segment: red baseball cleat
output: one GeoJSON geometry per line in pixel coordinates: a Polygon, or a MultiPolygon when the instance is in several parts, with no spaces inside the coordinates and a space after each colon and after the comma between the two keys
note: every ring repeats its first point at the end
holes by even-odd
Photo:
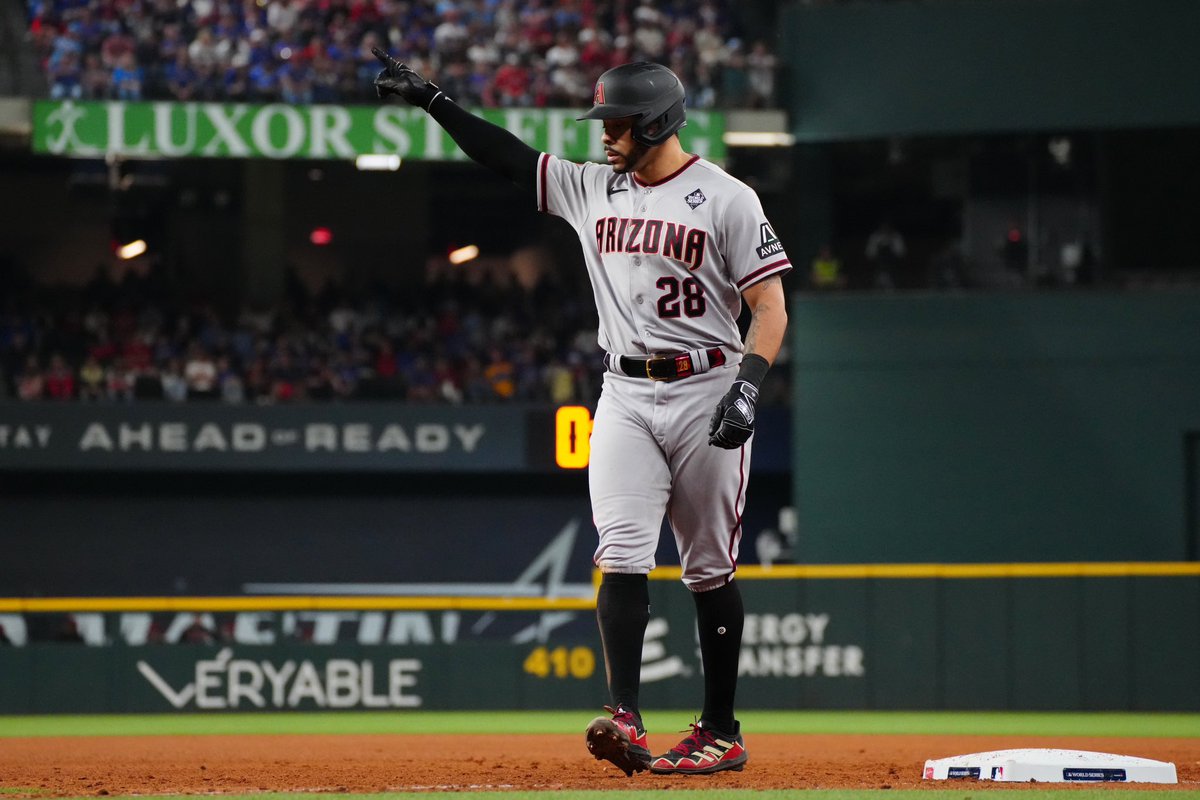
{"type": "Polygon", "coordinates": [[[605,705],[605,710],[612,714],[612,718],[598,717],[589,723],[586,736],[587,747],[597,760],[608,760],[629,776],[645,770],[650,765],[651,756],[647,746],[646,733],[637,714],[622,707],[614,709],[605,705]]]}
{"type": "Polygon", "coordinates": [[[742,770],[749,758],[740,731],[740,723],[735,723],[735,732],[729,734],[710,728],[702,721],[692,724],[692,733],[667,753],[653,759],[649,767],[652,772],[658,774],[707,774],[725,770],[742,770]]]}

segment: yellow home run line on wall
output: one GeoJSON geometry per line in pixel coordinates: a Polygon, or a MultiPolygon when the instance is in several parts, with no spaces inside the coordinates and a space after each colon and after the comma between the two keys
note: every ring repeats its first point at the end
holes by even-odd
{"type": "MultiPolygon", "coordinates": [[[[1045,563],[863,564],[792,565],[761,566],[749,565],[738,568],[737,577],[743,580],[801,579],[931,579],[1061,578],[1080,577],[1128,577],[1132,576],[1165,577],[1200,575],[1200,562],[1049,562],[1045,563]]],[[[662,567],[650,574],[652,579],[680,579],[680,567],[662,567]]]]}
{"type": "Polygon", "coordinates": [[[404,597],[398,596],[253,596],[212,597],[78,597],[0,598],[0,612],[136,612],[167,611],[190,612],[288,611],[459,610],[484,611],[537,611],[592,610],[595,606],[594,600],[586,598],[437,596],[404,597]]]}
{"type": "MultiPolygon", "coordinates": [[[[0,598],[0,613],[67,612],[143,612],[158,611],[201,612],[272,611],[392,611],[415,610],[532,611],[593,610],[596,604],[593,598],[438,596],[310,596],[142,597],[70,597],[0,598]]],[[[1167,577],[1200,576],[1200,562],[1055,562],[1049,563],[941,564],[856,564],[749,566],[739,567],[737,574],[739,580],[951,579],[1167,577]]],[[[678,580],[682,575],[679,567],[659,567],[650,574],[651,580],[678,580]]],[[[593,583],[599,585],[600,572],[593,572],[593,583]]]]}

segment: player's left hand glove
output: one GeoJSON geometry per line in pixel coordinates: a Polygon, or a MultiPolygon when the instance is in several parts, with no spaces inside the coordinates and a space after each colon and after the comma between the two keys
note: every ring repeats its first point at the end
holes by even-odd
{"type": "Polygon", "coordinates": [[[403,63],[398,61],[379,48],[373,47],[372,52],[384,65],[384,69],[380,71],[374,82],[378,97],[385,98],[391,94],[397,95],[413,105],[428,111],[434,100],[443,92],[437,85],[427,80],[403,63]]]}
{"type": "Polygon", "coordinates": [[[755,411],[759,391],[747,381],[737,380],[718,404],[710,420],[709,431],[709,444],[726,449],[734,449],[744,444],[753,434],[755,411]]]}
{"type": "Polygon", "coordinates": [[[719,402],[710,420],[709,431],[709,444],[724,449],[735,449],[746,443],[753,434],[756,408],[759,395],[759,388],[769,366],[764,358],[756,354],[749,354],[744,357],[737,379],[719,402]]]}

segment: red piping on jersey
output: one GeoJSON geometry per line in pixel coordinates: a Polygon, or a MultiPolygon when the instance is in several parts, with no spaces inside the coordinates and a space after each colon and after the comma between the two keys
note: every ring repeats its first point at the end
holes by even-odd
{"type": "Polygon", "coordinates": [[[727,554],[732,566],[731,571],[725,582],[732,580],[737,564],[733,554],[734,547],[740,538],[742,522],[741,511],[739,507],[745,485],[746,472],[745,468],[746,448],[743,444],[739,449],[740,454],[739,473],[739,486],[735,501],[735,507],[736,521],[731,531],[727,554]]]}
{"type": "Polygon", "coordinates": [[[762,267],[743,278],[737,285],[739,289],[746,287],[750,283],[754,282],[766,273],[779,267],[786,266],[790,269],[790,259],[783,259],[762,267]]]}
{"type": "Polygon", "coordinates": [[[547,189],[547,176],[549,156],[548,154],[543,153],[541,157],[540,168],[540,210],[544,212],[548,212],[547,189]]]}
{"type": "Polygon", "coordinates": [[[640,180],[635,173],[633,176],[634,181],[639,185],[645,187],[651,187],[663,184],[671,180],[676,177],[701,158],[697,155],[692,155],[688,161],[673,173],[653,183],[646,183],[640,180]]]}

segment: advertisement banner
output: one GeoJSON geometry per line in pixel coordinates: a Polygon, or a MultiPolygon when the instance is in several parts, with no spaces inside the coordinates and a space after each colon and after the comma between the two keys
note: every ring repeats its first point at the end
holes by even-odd
{"type": "Polygon", "coordinates": [[[13,404],[0,404],[0,469],[76,470],[287,471],[332,470],[495,472],[522,469],[527,465],[527,428],[524,410],[513,407],[423,407],[399,404],[372,404],[272,407],[197,404],[187,405],[13,404]]]}
{"type": "MultiPolygon", "coordinates": [[[[443,609],[425,611],[164,613],[0,614],[13,646],[0,649],[0,673],[15,677],[0,687],[0,713],[366,709],[588,708],[607,700],[602,652],[593,611],[475,613],[443,609]]],[[[749,581],[744,588],[747,612],[740,667],[739,699],[745,708],[867,707],[869,682],[876,668],[851,584],[839,584],[829,596],[799,604],[800,581],[749,581]]],[[[648,708],[697,708],[703,698],[703,676],[690,593],[676,580],[651,581],[651,617],[643,644],[642,698],[648,708]]]]}
{"type": "MultiPolygon", "coordinates": [[[[854,709],[1195,710],[1200,707],[1200,646],[1178,632],[1196,627],[1200,580],[1189,577],[970,579],[779,579],[739,578],[746,607],[737,696],[739,709],[854,709]],[[1159,625],[1163,607],[1174,609],[1176,626],[1159,625]]],[[[61,620],[62,615],[0,614],[0,623],[13,646],[0,646],[0,714],[355,709],[594,708],[607,700],[602,653],[592,611],[465,613],[444,609],[425,612],[306,612],[170,615],[80,614],[56,641],[34,635],[35,617],[61,620]],[[156,620],[167,624],[162,638],[149,635],[156,620]],[[193,624],[211,630],[194,636],[193,624]]],[[[693,598],[676,580],[654,580],[650,583],[650,618],[642,649],[641,704],[647,708],[699,710],[704,693],[693,598]]]]}
{"type": "Polygon", "coordinates": [[[582,708],[604,703],[604,668],[595,643],[564,645],[475,644],[426,648],[282,645],[271,647],[195,646],[82,648],[64,644],[0,650],[0,714],[31,713],[183,712],[549,708],[582,708]]]}
{"type": "MultiPolygon", "coordinates": [[[[144,102],[59,101],[39,100],[34,104],[32,145],[35,153],[96,158],[110,154],[151,158],[187,158],[349,159],[368,154],[393,154],[413,160],[457,160],[466,158],[440,126],[422,110],[399,104],[361,106],[144,102]]],[[[475,112],[512,133],[534,148],[578,162],[602,156],[601,125],[575,121],[581,111],[574,109],[482,109],[475,112]]],[[[688,110],[688,125],[679,132],[685,150],[716,161],[724,158],[724,116],[717,112],[688,110]]]]}
{"type": "MultiPolygon", "coordinates": [[[[0,470],[206,472],[322,472],[347,470],[367,472],[552,473],[576,472],[582,475],[588,460],[588,439],[556,424],[556,408],[540,405],[419,406],[401,403],[363,403],[283,406],[230,405],[203,403],[73,404],[0,402],[0,470]],[[579,459],[571,463],[562,455],[569,447],[579,459]]],[[[774,407],[761,410],[759,425],[772,434],[755,443],[753,471],[784,474],[790,470],[790,420],[787,408],[774,407]]],[[[591,411],[584,406],[567,407],[577,412],[590,431],[591,411]]]]}

